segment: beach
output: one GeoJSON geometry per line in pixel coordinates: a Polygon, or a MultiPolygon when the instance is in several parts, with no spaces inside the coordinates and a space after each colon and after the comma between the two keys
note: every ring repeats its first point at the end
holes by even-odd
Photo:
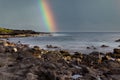
{"type": "MultiPolygon", "coordinates": [[[[64,50],[50,50],[44,49],[39,46],[32,46],[32,47],[27,44],[24,44],[20,42],[17,43],[11,42],[7,40],[0,40],[0,80],[119,80],[120,78],[120,49],[118,48],[114,48],[112,52],[107,53],[103,53],[98,51],[92,52],[88,54],[81,53],[79,52],[74,52],[72,55],[69,51],[62,49],[64,50]]],[[[47,45],[48,48],[56,48],[58,47],[47,45]]],[[[108,46],[102,45],[102,47],[106,47],[108,46]]]]}

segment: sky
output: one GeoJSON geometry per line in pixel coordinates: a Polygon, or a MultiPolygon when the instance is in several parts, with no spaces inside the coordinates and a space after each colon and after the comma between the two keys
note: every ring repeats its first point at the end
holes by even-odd
{"type": "MultiPolygon", "coordinates": [[[[55,21],[57,25],[56,27],[57,27],[59,32],[66,32],[64,31],[70,32],[70,31],[74,32],[78,31],[76,32],[120,32],[120,0],[48,0],[54,15],[55,21]]],[[[42,24],[41,18],[40,5],[38,0],[0,0],[0,26],[2,27],[14,29],[29,29],[37,31],[46,32],[47,32],[46,28],[40,24],[42,24]]]]}

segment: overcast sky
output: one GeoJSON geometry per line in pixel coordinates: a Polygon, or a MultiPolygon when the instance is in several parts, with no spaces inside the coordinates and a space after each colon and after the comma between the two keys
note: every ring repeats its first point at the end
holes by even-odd
{"type": "MultiPolygon", "coordinates": [[[[92,32],[92,31],[96,32],[100,32],[102,31],[106,32],[120,31],[120,0],[49,0],[49,2],[53,10],[54,15],[59,31],[73,31],[92,32]]],[[[20,29],[30,29],[38,31],[47,31],[45,27],[41,25],[41,18],[38,0],[0,0],[0,26],[7,27],[5,28],[20,29]]]]}

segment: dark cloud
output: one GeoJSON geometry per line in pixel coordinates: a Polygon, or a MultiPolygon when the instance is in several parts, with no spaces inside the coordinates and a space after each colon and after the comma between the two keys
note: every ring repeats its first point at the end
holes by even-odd
{"type": "Polygon", "coordinates": [[[65,30],[65,31],[69,29],[71,31],[119,31],[120,29],[119,27],[120,23],[119,24],[120,20],[120,16],[116,10],[117,7],[116,6],[117,1],[109,0],[73,0],[75,1],[71,0],[51,0],[53,1],[52,3],[54,6],[53,7],[57,16],[56,16],[58,20],[59,24],[61,30],[65,30]]]}
{"type": "MultiPolygon", "coordinates": [[[[57,25],[60,31],[119,31],[120,29],[120,14],[119,3],[118,5],[119,0],[47,0],[49,1],[53,11],[55,18],[56,21],[58,25],[57,25]]],[[[0,0],[0,25],[3,26],[5,26],[4,25],[8,27],[13,28],[31,29],[41,31],[48,31],[40,24],[42,24],[41,19],[38,0],[0,0]]]]}

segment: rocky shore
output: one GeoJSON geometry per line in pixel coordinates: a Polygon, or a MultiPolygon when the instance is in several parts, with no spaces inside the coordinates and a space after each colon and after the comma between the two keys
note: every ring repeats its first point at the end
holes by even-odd
{"type": "Polygon", "coordinates": [[[5,35],[7,34],[3,35],[0,35],[0,38],[10,38],[23,37],[31,37],[44,36],[53,36],[49,33],[37,33],[35,34],[17,34],[13,35],[9,34],[5,35]]]}
{"type": "Polygon", "coordinates": [[[17,30],[11,29],[1,28],[0,26],[0,38],[7,38],[20,37],[30,37],[43,36],[51,36],[51,33],[43,32],[38,32],[31,30],[17,30]]]}
{"type": "MultiPolygon", "coordinates": [[[[111,52],[104,54],[100,52],[93,52],[89,54],[85,54],[77,52],[74,52],[74,54],[71,54],[67,51],[63,50],[59,50],[53,51],[41,49],[40,47],[36,46],[32,47],[32,48],[27,45],[19,43],[16,44],[8,41],[2,40],[0,40],[0,80],[120,80],[120,49],[114,49],[113,52],[111,52]]],[[[103,46],[101,47],[105,47],[107,46],[103,46]]],[[[50,46],[49,46],[47,47],[52,47],[50,46]]]]}

